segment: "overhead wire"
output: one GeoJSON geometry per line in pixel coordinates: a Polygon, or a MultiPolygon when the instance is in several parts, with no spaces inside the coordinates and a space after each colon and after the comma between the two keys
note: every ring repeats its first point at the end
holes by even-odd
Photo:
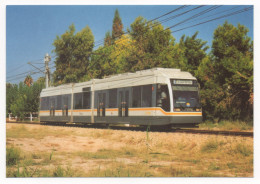
{"type": "MultiPolygon", "coordinates": [[[[17,76],[11,79],[7,79],[7,82],[10,82],[18,79],[25,78],[28,74],[27,75],[21,76],[17,76]]],[[[41,73],[42,75],[42,72],[38,71],[37,73],[35,69],[34,71],[36,72],[31,72],[29,75],[31,76],[37,74],[41,73]]],[[[55,68],[55,66],[54,66],[50,67],[48,68],[51,69],[55,68]]]]}
{"type": "Polygon", "coordinates": [[[156,24],[155,25],[155,26],[160,24],[163,23],[168,22],[166,21],[172,20],[185,14],[189,13],[193,11],[201,8],[205,6],[206,5],[200,5],[202,6],[198,6],[189,10],[186,11],[173,16],[167,18],[160,21],[156,24]]]}
{"type": "MultiPolygon", "coordinates": [[[[38,70],[36,69],[32,69],[34,70],[31,70],[18,74],[11,76],[7,76],[7,78],[12,78],[17,76],[21,76],[22,75],[27,74],[27,75],[31,73],[29,72],[33,72],[38,70]]],[[[46,67],[44,66],[40,67],[39,68],[39,69],[43,69],[46,67]]],[[[56,64],[54,63],[49,63],[49,66],[56,64]]],[[[41,63],[33,63],[36,64],[41,64],[41,63]]],[[[13,72],[15,71],[11,71],[9,73],[13,72]]],[[[27,66],[25,65],[24,65],[22,66],[27,66]]],[[[42,65],[43,64],[45,63],[42,63],[42,65]]]]}
{"type": "Polygon", "coordinates": [[[209,8],[207,8],[207,9],[192,16],[184,20],[169,27],[164,30],[170,29],[174,27],[178,26],[188,21],[198,17],[209,12],[214,10],[222,6],[213,6],[209,8]]]}
{"type": "Polygon", "coordinates": [[[170,14],[175,12],[179,10],[187,7],[191,5],[184,5],[182,6],[177,8],[169,12],[164,14],[149,21],[148,22],[148,23],[154,21],[163,17],[170,14]]]}
{"type": "Polygon", "coordinates": [[[186,29],[200,25],[210,22],[220,19],[234,15],[248,11],[253,9],[253,7],[248,7],[250,8],[245,8],[241,10],[239,10],[235,12],[234,12],[221,16],[215,18],[202,22],[189,26],[170,32],[173,33],[184,30],[185,29],[186,29]]]}
{"type": "Polygon", "coordinates": [[[225,10],[214,13],[213,14],[198,18],[194,20],[192,20],[182,24],[183,25],[188,24],[192,22],[193,22],[207,18],[217,15],[222,14],[222,13],[237,9],[241,7],[242,6],[235,6],[235,7],[225,10]]]}
{"type": "MultiPolygon", "coordinates": [[[[18,66],[15,66],[15,68],[7,68],[7,70],[12,70],[13,71],[11,72],[16,71],[21,68],[27,65],[24,64],[22,64],[18,66]]],[[[39,61],[39,59],[35,60],[29,62],[38,61],[39,61]]],[[[9,71],[7,71],[7,72],[8,72],[9,71]]]]}
{"type": "MultiPolygon", "coordinates": [[[[35,72],[39,69],[34,69],[32,70],[18,74],[10,77],[7,77],[7,81],[11,81],[19,79],[24,78],[29,75],[33,75],[37,73],[43,73],[41,72],[35,72]]],[[[52,65],[49,65],[49,69],[53,69],[55,67],[54,64],[50,64],[52,65]]],[[[38,68],[40,69],[44,69],[46,67],[44,66],[42,67],[38,68]]]]}

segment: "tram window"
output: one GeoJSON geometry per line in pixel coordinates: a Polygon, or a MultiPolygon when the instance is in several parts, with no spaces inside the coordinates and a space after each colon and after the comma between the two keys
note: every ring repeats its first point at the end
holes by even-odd
{"type": "Polygon", "coordinates": [[[44,98],[40,98],[40,109],[43,110],[44,110],[45,103],[44,98]]]}
{"type": "Polygon", "coordinates": [[[74,109],[82,109],[83,104],[82,103],[82,93],[75,93],[74,96],[74,109]]]}
{"type": "Polygon", "coordinates": [[[110,89],[109,92],[109,108],[116,108],[117,106],[117,89],[110,89]]]}
{"type": "Polygon", "coordinates": [[[45,110],[49,110],[49,97],[46,97],[46,101],[45,110]]]}
{"type": "Polygon", "coordinates": [[[41,97],[43,98],[40,98],[40,108],[41,110],[45,110],[45,106],[46,102],[45,101],[45,97],[41,97]]]}
{"type": "Polygon", "coordinates": [[[106,107],[106,93],[103,93],[103,100],[102,103],[103,101],[103,106],[106,107]]]}
{"type": "Polygon", "coordinates": [[[156,97],[157,107],[161,107],[162,109],[166,111],[170,111],[170,103],[169,92],[168,87],[167,85],[159,84],[157,86],[157,93],[156,97]]]}
{"type": "Polygon", "coordinates": [[[51,97],[50,98],[50,109],[55,109],[55,104],[56,98],[57,97],[53,96],[51,97]]]}
{"type": "Polygon", "coordinates": [[[141,86],[137,86],[133,87],[132,105],[134,107],[141,107],[141,86]]]}
{"type": "Polygon", "coordinates": [[[146,86],[142,86],[142,107],[151,107],[152,97],[152,85],[144,85],[146,86]]]}
{"type": "Polygon", "coordinates": [[[62,98],[62,97],[63,96],[59,95],[55,98],[57,98],[57,104],[56,102],[57,107],[56,105],[56,110],[61,110],[62,109],[61,104],[62,106],[62,100],[61,102],[62,98]]]}
{"type": "Polygon", "coordinates": [[[42,97],[41,100],[41,110],[49,110],[49,97],[42,97]]]}
{"type": "Polygon", "coordinates": [[[62,106],[63,108],[66,107],[69,109],[72,107],[70,107],[71,101],[71,95],[67,94],[68,95],[62,95],[62,106]]]}
{"type": "Polygon", "coordinates": [[[83,95],[83,109],[89,109],[90,107],[90,92],[84,92],[83,95]]]}

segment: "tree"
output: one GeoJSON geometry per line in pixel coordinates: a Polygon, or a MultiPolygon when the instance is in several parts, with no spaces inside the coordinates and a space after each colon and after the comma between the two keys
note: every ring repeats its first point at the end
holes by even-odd
{"type": "Polygon", "coordinates": [[[18,88],[17,84],[15,84],[7,83],[6,86],[6,115],[8,115],[8,113],[11,113],[11,103],[12,105],[15,101],[17,97],[18,89],[18,88]]]}
{"type": "Polygon", "coordinates": [[[40,95],[41,92],[44,87],[44,80],[41,79],[43,78],[40,78],[30,86],[22,82],[18,83],[20,85],[7,83],[6,86],[6,114],[11,113],[15,116],[19,117],[20,119],[24,119],[25,115],[25,114],[39,111],[40,95]]]}
{"type": "Polygon", "coordinates": [[[160,23],[155,21],[153,22],[149,22],[142,17],[137,17],[133,23],[128,31],[130,34],[131,38],[134,42],[134,45],[136,49],[135,56],[132,60],[134,70],[140,70],[147,69],[155,67],[171,67],[174,65],[173,60],[174,43],[175,39],[171,34],[170,30],[164,28],[160,23]]]}
{"type": "Polygon", "coordinates": [[[112,40],[113,42],[117,39],[121,37],[123,34],[123,26],[121,18],[119,14],[118,9],[116,9],[115,12],[113,21],[112,32],[112,40]]]}
{"type": "Polygon", "coordinates": [[[137,51],[135,45],[135,41],[131,39],[129,35],[123,35],[121,38],[115,41],[112,51],[110,55],[111,60],[110,65],[110,67],[114,69],[113,73],[121,73],[133,71],[135,67],[134,67],[136,64],[136,55],[137,51]]]}
{"type": "Polygon", "coordinates": [[[112,44],[111,46],[106,46],[102,47],[102,46],[97,49],[97,50],[93,52],[91,59],[90,64],[88,67],[88,73],[86,74],[84,79],[87,80],[94,78],[101,78],[108,75],[115,74],[115,66],[114,68],[111,64],[112,62],[110,56],[112,52],[113,48],[112,44]]]}
{"type": "Polygon", "coordinates": [[[198,78],[202,81],[203,85],[201,92],[202,96],[202,101],[207,102],[207,106],[206,111],[210,110],[207,114],[213,114],[214,117],[218,117],[220,119],[233,119],[231,120],[239,119],[241,120],[252,119],[253,115],[253,63],[253,43],[247,35],[248,29],[242,25],[235,26],[226,22],[223,25],[218,27],[214,32],[214,39],[212,45],[211,59],[200,64],[198,72],[199,73],[198,78]],[[208,79],[208,81],[204,80],[208,79]]]}
{"type": "Polygon", "coordinates": [[[24,81],[24,85],[25,84],[29,87],[32,85],[33,81],[32,77],[29,75],[27,75],[24,81]]]}
{"type": "Polygon", "coordinates": [[[13,115],[18,117],[22,119],[23,119],[25,115],[26,109],[28,106],[26,102],[29,96],[27,95],[26,94],[29,88],[28,86],[21,82],[20,82],[18,86],[16,94],[15,99],[10,105],[10,111],[13,115]]]}
{"type": "Polygon", "coordinates": [[[27,101],[28,105],[29,103],[29,109],[28,107],[27,111],[32,112],[37,112],[39,111],[40,103],[40,94],[42,90],[45,86],[45,82],[41,77],[35,82],[34,82],[30,89],[31,89],[31,94],[30,101],[27,101]]]}
{"type": "Polygon", "coordinates": [[[184,52],[183,54],[187,61],[186,62],[186,66],[187,70],[193,74],[194,74],[198,67],[202,61],[207,55],[206,50],[210,49],[209,48],[206,44],[207,42],[200,39],[197,39],[197,36],[199,32],[194,33],[191,37],[187,36],[187,37],[184,35],[181,37],[179,45],[184,52]]]}
{"type": "Polygon", "coordinates": [[[112,43],[112,38],[110,32],[109,31],[107,32],[106,33],[104,41],[104,46],[110,46],[112,43]]]}
{"type": "Polygon", "coordinates": [[[92,52],[94,45],[94,37],[88,25],[75,35],[75,26],[72,24],[69,28],[69,30],[64,33],[61,37],[57,36],[57,37],[53,44],[55,48],[54,51],[57,57],[55,62],[56,66],[56,70],[53,75],[54,83],[55,85],[73,82],[79,82],[83,78],[87,71],[88,66],[90,61],[90,56],[92,52]]]}
{"type": "Polygon", "coordinates": [[[74,61],[73,53],[72,53],[75,47],[74,43],[74,39],[75,27],[73,23],[69,28],[63,35],[59,36],[56,37],[56,40],[54,40],[53,45],[56,48],[52,51],[56,53],[56,62],[55,60],[56,69],[53,74],[54,85],[55,84],[62,84],[70,81],[64,78],[67,77],[71,65],[74,61]]]}
{"type": "Polygon", "coordinates": [[[45,87],[45,77],[39,77],[36,81],[36,83],[42,83],[45,87]]]}

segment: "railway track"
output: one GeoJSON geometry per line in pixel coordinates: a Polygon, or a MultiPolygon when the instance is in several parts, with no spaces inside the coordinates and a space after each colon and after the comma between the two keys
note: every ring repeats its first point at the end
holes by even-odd
{"type": "MultiPolygon", "coordinates": [[[[152,128],[148,130],[151,132],[173,132],[182,133],[201,134],[221,135],[230,136],[237,136],[250,137],[254,137],[253,132],[249,132],[233,131],[213,130],[209,130],[189,129],[167,129],[159,128],[161,129],[152,128]]],[[[26,124],[36,125],[55,126],[71,127],[86,128],[105,129],[110,128],[108,129],[116,130],[120,130],[139,131],[147,131],[147,129],[143,127],[136,127],[116,126],[98,126],[82,124],[48,124],[37,122],[13,122],[7,121],[6,123],[26,124]]]]}

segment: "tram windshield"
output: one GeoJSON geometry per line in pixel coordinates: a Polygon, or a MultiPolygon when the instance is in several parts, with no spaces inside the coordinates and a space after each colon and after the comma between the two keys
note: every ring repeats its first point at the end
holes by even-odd
{"type": "Polygon", "coordinates": [[[201,107],[200,104],[199,100],[198,87],[197,81],[189,80],[172,80],[172,84],[173,100],[174,109],[179,108],[181,111],[194,109],[195,110],[201,107]]]}

